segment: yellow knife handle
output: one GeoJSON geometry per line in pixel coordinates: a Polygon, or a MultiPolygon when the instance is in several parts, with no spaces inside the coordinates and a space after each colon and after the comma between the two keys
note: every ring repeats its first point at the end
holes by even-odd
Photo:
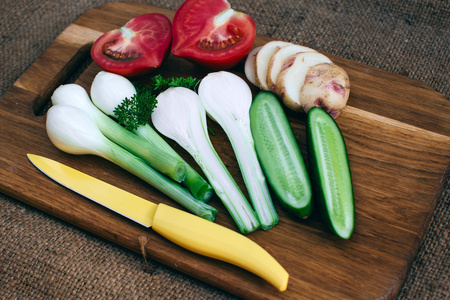
{"type": "Polygon", "coordinates": [[[166,238],[184,248],[199,254],[230,263],[247,270],[257,275],[270,283],[281,291],[285,291],[287,287],[289,275],[286,271],[271,255],[255,242],[241,234],[222,226],[195,216],[191,214],[163,204],[159,204],[154,217],[152,226],[154,230],[166,238]]]}

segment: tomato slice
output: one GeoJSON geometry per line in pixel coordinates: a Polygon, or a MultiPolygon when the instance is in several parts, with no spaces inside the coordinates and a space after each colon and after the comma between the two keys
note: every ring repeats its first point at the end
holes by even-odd
{"type": "Polygon", "coordinates": [[[226,0],[186,0],[179,8],[174,16],[172,29],[173,33],[173,39],[171,51],[173,55],[184,58],[197,64],[210,69],[228,69],[234,66],[242,60],[249,52],[253,45],[256,34],[256,26],[254,20],[249,16],[244,13],[233,10],[230,5],[226,0]]]}
{"type": "Polygon", "coordinates": [[[123,27],[107,32],[98,38],[94,43],[91,49],[91,56],[95,62],[107,71],[126,76],[134,76],[146,74],[161,66],[169,54],[172,37],[171,24],[170,20],[164,15],[155,13],[141,15],[127,22],[123,27]]]}

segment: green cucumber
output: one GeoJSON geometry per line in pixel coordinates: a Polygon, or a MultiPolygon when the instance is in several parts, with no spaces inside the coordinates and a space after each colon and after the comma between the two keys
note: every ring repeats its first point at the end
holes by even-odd
{"type": "Polygon", "coordinates": [[[310,161],[310,168],[313,172],[312,177],[313,183],[316,188],[315,193],[320,205],[322,215],[332,231],[343,239],[349,239],[353,232],[354,228],[354,199],[352,181],[346,146],[343,136],[338,126],[335,121],[327,112],[320,108],[314,107],[308,113],[308,154],[310,161]]]}
{"type": "Polygon", "coordinates": [[[312,189],[308,173],[299,147],[283,109],[281,104],[274,94],[267,92],[260,92],[254,99],[250,108],[250,125],[256,152],[260,162],[261,166],[271,188],[282,205],[291,213],[301,218],[306,218],[312,213],[312,189]]]}

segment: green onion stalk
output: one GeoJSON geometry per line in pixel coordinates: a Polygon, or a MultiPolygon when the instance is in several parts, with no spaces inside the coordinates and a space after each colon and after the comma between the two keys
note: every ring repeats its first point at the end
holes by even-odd
{"type": "Polygon", "coordinates": [[[138,177],[171,198],[192,213],[207,220],[214,221],[217,213],[217,209],[205,203],[194,198],[189,191],[151,167],[144,161],[107,138],[102,134],[95,122],[85,111],[73,106],[59,104],[51,107],[47,114],[46,127],[48,136],[53,144],[60,150],[71,154],[80,155],[97,155],[119,166],[138,177]]]}
{"type": "Polygon", "coordinates": [[[51,98],[53,106],[62,104],[76,107],[86,112],[96,124],[101,132],[108,138],[140,158],[157,170],[180,183],[186,177],[186,163],[182,160],[177,158],[166,152],[161,151],[156,147],[143,138],[136,135],[121,126],[108,116],[103,113],[94,105],[85,89],[79,85],[75,84],[66,84],[59,87],[55,90],[51,98]]]}
{"type": "Polygon", "coordinates": [[[151,116],[152,123],[160,133],[175,141],[189,153],[196,161],[202,169],[215,191],[217,196],[220,198],[241,232],[245,234],[255,231],[261,226],[255,213],[217,153],[214,148],[209,138],[206,121],[206,112],[200,101],[199,96],[193,91],[187,88],[181,87],[171,87],[157,96],[158,104],[151,116]]]}
{"type": "Polygon", "coordinates": [[[249,194],[250,199],[261,224],[261,228],[265,230],[269,229],[276,225],[279,220],[278,215],[273,204],[265,176],[259,162],[255,148],[250,126],[250,117],[249,112],[252,101],[252,93],[247,83],[240,77],[230,72],[222,71],[208,74],[201,82],[198,89],[199,98],[206,110],[207,114],[221,126],[227,135],[234,151],[249,194]]]}
{"type": "Polygon", "coordinates": [[[186,176],[182,184],[188,188],[195,198],[205,202],[209,201],[213,194],[213,189],[210,184],[171,147],[153,128],[149,123],[149,117],[156,104],[155,90],[161,90],[164,85],[168,85],[191,84],[192,80],[173,80],[168,83],[159,76],[154,78],[152,86],[146,89],[142,88],[137,90],[131,81],[122,76],[112,73],[101,71],[96,76],[91,87],[91,97],[94,104],[105,114],[118,120],[123,126],[137,135],[145,139],[155,147],[166,153],[175,157],[186,164],[186,176]]]}

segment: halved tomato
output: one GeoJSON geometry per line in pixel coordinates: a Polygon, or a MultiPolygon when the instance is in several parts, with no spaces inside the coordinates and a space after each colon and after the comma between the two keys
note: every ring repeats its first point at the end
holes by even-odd
{"type": "Polygon", "coordinates": [[[228,69],[234,66],[242,60],[249,52],[253,45],[256,34],[256,26],[254,20],[245,13],[234,11],[226,0],[186,0],[179,8],[174,16],[172,29],[173,33],[173,41],[171,51],[173,55],[185,58],[192,62],[210,69],[228,69]]]}
{"type": "Polygon", "coordinates": [[[170,47],[172,38],[171,23],[167,17],[161,14],[153,13],[141,15],[129,21],[123,27],[105,33],[96,40],[91,49],[91,56],[95,62],[107,71],[126,76],[134,76],[146,74],[159,67],[165,60],[170,52],[170,47]]]}

